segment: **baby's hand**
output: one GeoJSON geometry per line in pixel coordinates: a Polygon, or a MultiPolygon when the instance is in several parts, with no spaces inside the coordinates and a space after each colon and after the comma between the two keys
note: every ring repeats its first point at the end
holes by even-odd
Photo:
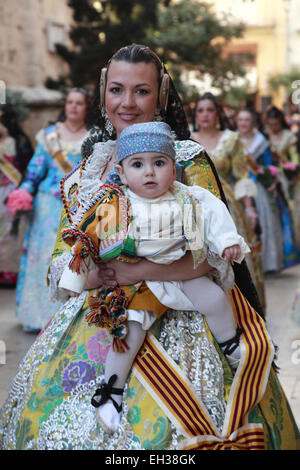
{"type": "Polygon", "coordinates": [[[226,248],[223,252],[222,257],[228,261],[235,260],[237,261],[241,256],[241,250],[239,245],[237,244],[226,248]]]}

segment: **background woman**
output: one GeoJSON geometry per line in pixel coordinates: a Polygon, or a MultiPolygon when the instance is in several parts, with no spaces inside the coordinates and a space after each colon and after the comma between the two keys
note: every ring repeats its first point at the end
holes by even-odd
{"type": "Polygon", "coordinates": [[[289,190],[289,182],[285,174],[285,168],[286,164],[292,162],[299,165],[299,157],[297,149],[297,140],[295,135],[290,131],[283,114],[279,109],[274,106],[268,110],[266,117],[267,130],[274,162],[280,168],[280,182],[277,188],[278,193],[277,202],[281,211],[281,220],[284,242],[284,267],[289,267],[299,263],[300,259],[299,249],[300,241],[300,220],[299,209],[300,195],[298,186],[296,183],[296,178],[291,182],[291,186],[295,186],[294,197],[294,201],[289,190]]]}
{"type": "MultiPolygon", "coordinates": [[[[242,416],[235,420],[234,429],[250,421],[251,436],[256,435],[265,448],[295,448],[297,434],[288,406],[273,369],[269,369],[272,354],[260,355],[261,344],[256,351],[249,344],[244,350],[252,349],[245,363],[253,371],[249,361],[250,356],[256,363],[255,371],[263,363],[263,371],[249,396],[246,392],[247,403],[237,403],[235,392],[240,382],[235,380],[228,364],[220,352],[201,314],[171,311],[154,324],[151,337],[146,337],[154,347],[155,355],[144,345],[139,356],[140,370],[136,363],[126,386],[121,427],[110,437],[97,424],[94,411],[90,401],[99,377],[102,373],[110,343],[105,330],[88,324],[85,318],[89,298],[94,290],[86,290],[78,297],[73,297],[55,314],[46,328],[37,339],[21,365],[6,402],[0,413],[0,447],[25,449],[178,449],[190,445],[200,448],[207,448],[200,438],[208,434],[216,448],[239,448],[238,436],[228,440],[226,436],[231,436],[231,420],[224,419],[238,408],[243,410],[242,416]],[[158,392],[161,376],[170,395],[162,397],[158,392]],[[167,361],[170,366],[173,376],[164,373],[167,361]],[[152,367],[141,367],[151,357],[153,361],[152,367]],[[181,399],[176,401],[177,393],[173,389],[178,384],[181,399]],[[248,397],[255,397],[249,414],[248,397]],[[155,373],[141,377],[155,366],[155,373]],[[281,417],[279,427],[275,416],[281,417]],[[259,389],[264,397],[256,394],[259,389]],[[163,374],[157,372],[163,366],[163,374]],[[266,423],[265,416],[271,417],[266,423]]],[[[102,77],[101,100],[113,127],[94,129],[83,147],[85,157],[79,168],[63,180],[63,192],[65,207],[61,221],[61,228],[66,227],[88,208],[91,197],[112,172],[116,155],[112,131],[117,135],[130,124],[153,120],[158,114],[170,124],[177,136],[176,156],[184,171],[184,179],[187,184],[199,183],[220,197],[224,197],[214,169],[202,146],[188,139],[189,132],[182,106],[172,82],[157,56],[145,46],[132,45],[121,49],[114,55],[102,77]],[[68,193],[74,189],[74,184],[78,187],[77,205],[68,203],[68,193]],[[169,82],[171,87],[168,95],[167,88],[169,82]]],[[[199,276],[210,268],[204,263],[194,270],[191,256],[185,255],[180,261],[163,267],[142,259],[139,263],[109,262],[109,269],[95,269],[88,280],[90,286],[123,285],[146,279],[159,280],[181,280],[199,276]]],[[[57,281],[70,257],[59,233],[51,269],[51,280],[57,288],[57,281]]],[[[239,285],[257,309],[261,310],[246,266],[244,262],[238,271],[234,268],[239,285]]],[[[254,313],[252,320],[257,322],[258,331],[265,331],[261,317],[254,313]]],[[[244,358],[241,370],[236,372],[248,391],[249,384],[244,382],[244,358]]],[[[239,289],[240,303],[248,305],[239,289]]],[[[243,430],[241,440],[245,442],[243,430]]]]}
{"type": "Polygon", "coordinates": [[[12,234],[13,220],[13,216],[6,206],[5,202],[10,193],[17,187],[21,180],[30,159],[33,153],[31,142],[22,129],[19,122],[23,118],[18,101],[12,104],[8,102],[7,104],[0,107],[0,220],[0,284],[7,286],[16,284],[19,268],[22,246],[26,228],[26,221],[23,217],[19,224],[17,233],[12,234]]]}
{"type": "Polygon", "coordinates": [[[16,315],[20,320],[25,331],[40,331],[60,305],[60,301],[51,302],[47,284],[47,272],[55,241],[62,205],[60,190],[60,180],[66,174],[81,160],[81,145],[87,134],[85,120],[87,115],[88,97],[86,92],[81,89],[73,89],[67,95],[65,105],[65,120],[47,128],[39,131],[36,137],[37,145],[21,185],[9,198],[8,205],[12,205],[17,197],[30,194],[34,197],[33,210],[24,242],[16,293],[16,315]]]}
{"type": "Polygon", "coordinates": [[[238,228],[239,233],[243,235],[251,249],[253,254],[247,258],[247,263],[258,293],[261,304],[265,309],[265,300],[263,274],[261,263],[261,254],[260,245],[256,233],[258,218],[254,202],[254,198],[256,195],[256,187],[254,182],[250,179],[244,149],[237,132],[231,131],[228,127],[227,120],[222,108],[215,98],[211,93],[205,93],[197,102],[195,106],[193,139],[203,145],[213,162],[218,172],[229,206],[231,214],[238,228]]]}
{"type": "Polygon", "coordinates": [[[280,270],[283,266],[283,239],[280,221],[279,209],[277,205],[275,192],[276,188],[276,177],[270,181],[266,181],[267,188],[257,179],[258,171],[266,169],[273,165],[272,157],[268,140],[264,136],[261,132],[257,130],[256,116],[254,111],[246,108],[240,111],[237,115],[237,128],[246,153],[250,157],[249,168],[257,185],[257,194],[255,201],[258,213],[261,230],[260,238],[262,243],[262,263],[264,272],[275,272],[280,270]]]}

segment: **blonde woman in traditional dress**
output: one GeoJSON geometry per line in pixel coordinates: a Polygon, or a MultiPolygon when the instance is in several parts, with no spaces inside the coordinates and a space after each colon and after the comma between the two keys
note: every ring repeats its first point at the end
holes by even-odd
{"type": "Polygon", "coordinates": [[[247,165],[245,152],[237,132],[232,131],[228,127],[227,119],[222,108],[214,96],[210,92],[206,93],[196,102],[194,110],[194,131],[192,134],[192,138],[204,146],[217,169],[230,211],[240,234],[245,238],[252,251],[252,255],[248,257],[247,263],[257,290],[259,295],[260,302],[265,310],[265,301],[264,284],[261,260],[261,248],[259,240],[255,232],[258,227],[258,216],[254,202],[257,192],[256,185],[250,177],[247,165]]]}

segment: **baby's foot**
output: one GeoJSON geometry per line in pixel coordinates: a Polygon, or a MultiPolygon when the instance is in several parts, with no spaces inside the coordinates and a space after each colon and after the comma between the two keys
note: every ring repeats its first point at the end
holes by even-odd
{"type": "Polygon", "coordinates": [[[107,384],[103,379],[99,387],[96,391],[91,400],[92,405],[96,408],[96,419],[106,432],[113,433],[117,430],[120,423],[121,417],[122,406],[121,399],[124,389],[112,387],[117,379],[117,375],[115,374],[110,377],[107,384]],[[113,399],[112,394],[114,397],[113,399]]]}
{"type": "Polygon", "coordinates": [[[240,361],[241,353],[239,345],[234,351],[232,354],[227,354],[226,357],[228,361],[229,364],[234,371],[237,369],[240,361]]]}
{"type": "Polygon", "coordinates": [[[109,401],[102,405],[96,409],[96,418],[99,424],[103,427],[104,431],[110,434],[114,433],[118,429],[121,419],[121,412],[117,410],[113,402],[109,401]]]}
{"type": "Polygon", "coordinates": [[[231,368],[235,371],[238,367],[241,355],[240,345],[239,345],[241,333],[242,333],[242,328],[237,328],[236,333],[236,335],[232,338],[222,343],[219,343],[219,347],[220,346],[222,351],[226,357],[231,368]]]}

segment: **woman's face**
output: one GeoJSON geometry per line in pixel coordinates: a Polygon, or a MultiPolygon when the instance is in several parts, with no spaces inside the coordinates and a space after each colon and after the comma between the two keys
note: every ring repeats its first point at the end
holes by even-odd
{"type": "Polygon", "coordinates": [[[114,127],[118,136],[123,129],[133,124],[152,121],[157,107],[158,99],[158,75],[157,70],[154,64],[142,62],[138,63],[129,63],[125,61],[112,61],[109,67],[107,77],[107,83],[105,95],[105,108],[110,121],[114,127]]]}
{"type": "Polygon", "coordinates": [[[237,116],[236,122],[237,124],[238,131],[239,131],[241,135],[245,135],[252,131],[253,127],[253,116],[247,111],[240,111],[237,116]]]}
{"type": "Polygon", "coordinates": [[[203,130],[208,129],[216,128],[217,123],[218,119],[217,112],[214,104],[210,99],[205,99],[198,102],[196,106],[196,123],[197,127],[203,130]]]}
{"type": "Polygon", "coordinates": [[[65,110],[66,120],[77,122],[82,122],[85,120],[87,111],[87,104],[85,96],[79,92],[70,92],[67,96],[65,106],[65,110]]]}
{"type": "Polygon", "coordinates": [[[267,125],[270,130],[272,134],[276,134],[280,132],[282,130],[282,126],[280,120],[277,118],[268,118],[267,121],[267,125]]]}

